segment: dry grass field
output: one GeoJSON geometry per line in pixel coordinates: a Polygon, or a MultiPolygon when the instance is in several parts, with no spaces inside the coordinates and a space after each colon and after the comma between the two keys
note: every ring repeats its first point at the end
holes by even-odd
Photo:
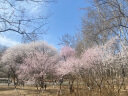
{"type": "Polygon", "coordinates": [[[15,87],[11,85],[8,89],[8,86],[6,85],[0,85],[0,96],[123,96],[128,96],[128,86],[127,85],[127,89],[126,87],[127,90],[124,90],[122,88],[121,93],[120,95],[114,95],[112,91],[107,94],[106,93],[108,90],[104,88],[102,91],[102,93],[103,94],[99,95],[97,91],[96,91],[97,89],[89,91],[88,88],[85,88],[81,86],[79,86],[79,93],[76,92],[77,88],[76,87],[75,85],[75,89],[74,87],[75,91],[75,92],[71,93],[73,94],[70,94],[69,87],[68,85],[63,85],[62,88],[61,95],[58,95],[59,85],[56,85],[54,89],[52,85],[48,85],[46,91],[45,89],[42,94],[42,91],[37,91],[37,88],[34,86],[25,86],[23,90],[22,87],[18,86],[16,91],[14,88],[15,87]]]}
{"type": "MultiPolygon", "coordinates": [[[[0,87],[0,96],[58,96],[57,93],[58,95],[59,86],[55,86],[55,88],[52,87],[54,86],[48,86],[46,90],[45,89],[42,94],[42,91],[38,92],[40,91],[37,91],[37,88],[33,86],[25,86],[23,90],[22,87],[18,86],[16,91],[14,88],[14,86],[10,86],[8,89],[8,86],[2,85],[0,87]]],[[[69,86],[62,86],[62,93],[61,91],[62,94],[60,95],[64,96],[68,96],[66,95],[70,96],[74,96],[76,94],[74,93],[71,95],[69,91],[69,86]]]]}

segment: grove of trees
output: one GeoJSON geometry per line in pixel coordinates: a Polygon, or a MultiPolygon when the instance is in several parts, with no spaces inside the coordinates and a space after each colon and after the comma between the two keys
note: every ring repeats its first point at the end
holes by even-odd
{"type": "MultiPolygon", "coordinates": [[[[43,91],[44,83],[45,82],[49,80],[55,81],[54,80],[64,79],[62,80],[64,81],[68,81],[70,82],[69,86],[73,89],[76,90],[77,94],[81,94],[80,93],[79,87],[82,83],[84,87],[88,87],[85,91],[85,93],[88,89],[88,94],[89,94],[93,95],[94,93],[97,95],[101,95],[106,94],[106,96],[110,94],[113,96],[117,95],[116,96],[121,94],[121,90],[126,90],[127,84],[127,67],[128,59],[127,61],[128,55],[128,46],[124,46],[124,48],[121,47],[120,39],[117,37],[113,37],[115,38],[112,38],[107,42],[104,45],[96,46],[87,49],[82,53],[80,57],[78,57],[76,50],[68,46],[65,46],[61,48],[60,52],[57,51],[57,49],[50,45],[44,42],[33,42],[31,43],[18,45],[7,49],[3,54],[1,58],[1,63],[2,67],[6,73],[6,74],[10,74],[10,79],[11,77],[14,82],[15,88],[20,80],[28,82],[30,82],[38,87],[40,87],[43,91]]],[[[61,83],[60,81],[60,93],[61,91],[62,81],[61,83]]],[[[71,94],[74,91],[70,89],[71,94]]]]}
{"type": "MultiPolygon", "coordinates": [[[[91,0],[94,5],[86,10],[88,11],[82,19],[82,26],[81,31],[74,36],[67,34],[60,38],[61,43],[59,43],[63,45],[59,52],[54,46],[50,45],[43,41],[17,45],[9,48],[2,48],[0,54],[0,67],[5,74],[8,78],[13,80],[15,89],[20,81],[27,82],[37,86],[37,88],[43,91],[44,85],[46,81],[59,81],[59,90],[58,96],[63,94],[62,88],[63,82],[70,82],[68,83],[71,95],[74,91],[75,96],[85,96],[85,94],[88,96],[127,96],[128,94],[128,51],[128,34],[127,30],[128,26],[127,22],[128,18],[127,10],[128,0],[91,0]],[[84,90],[80,89],[83,88],[84,90]]],[[[31,23],[30,25],[35,25],[31,22],[37,19],[45,19],[41,16],[40,18],[28,18],[23,14],[16,19],[13,19],[13,15],[17,12],[22,12],[22,10],[17,10],[14,2],[13,4],[7,0],[2,3],[7,3],[11,8],[15,10],[14,12],[5,15],[6,20],[0,16],[0,20],[5,22],[1,23],[4,29],[0,29],[0,32],[4,32],[9,30],[17,32],[21,34],[26,34],[28,37],[28,31],[24,31],[26,24],[31,23]]],[[[34,31],[30,30],[31,34],[36,34],[36,32],[40,32],[40,29],[43,25],[38,22],[39,26],[34,27],[34,31]]],[[[41,1],[29,0],[25,1],[17,1],[20,2],[25,2],[38,3],[41,1]]],[[[1,6],[2,11],[6,6],[1,6]]],[[[52,2],[50,1],[44,0],[44,2],[52,2]]]]}

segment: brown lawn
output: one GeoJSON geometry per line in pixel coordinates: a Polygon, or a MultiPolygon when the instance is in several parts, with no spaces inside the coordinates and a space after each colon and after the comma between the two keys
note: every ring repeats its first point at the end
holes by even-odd
{"type": "MultiPolygon", "coordinates": [[[[14,88],[14,86],[10,86],[8,89],[8,86],[0,86],[0,96],[58,96],[57,93],[58,95],[59,86],[55,86],[55,87],[54,89],[52,85],[50,86],[48,86],[46,90],[45,89],[42,94],[42,91],[37,91],[37,88],[33,86],[25,86],[23,90],[22,87],[18,86],[16,91],[14,88]]],[[[73,95],[70,95],[69,89],[69,86],[62,86],[62,89],[61,94],[62,92],[61,96],[66,96],[66,95],[70,96],[74,95],[73,96],[75,95],[71,94],[73,95]]]]}
{"type": "MultiPolygon", "coordinates": [[[[33,86],[25,86],[23,90],[22,87],[18,86],[16,91],[14,88],[14,86],[10,86],[9,89],[7,85],[2,86],[4,85],[0,85],[0,96],[60,96],[56,94],[58,94],[59,86],[60,85],[55,86],[55,87],[54,89],[52,85],[48,85],[46,91],[45,89],[42,94],[42,91],[37,91],[37,88],[33,86]]],[[[103,92],[102,95],[99,95],[96,90],[89,91],[88,89],[83,87],[84,86],[79,86],[79,95],[78,94],[76,91],[77,89],[75,85],[75,89],[74,87],[75,91],[75,93],[74,91],[71,95],[69,91],[69,86],[67,85],[63,85],[62,87],[61,96],[115,96],[116,95],[112,95],[111,91],[109,94],[110,95],[106,94],[107,89],[106,91],[105,89],[101,91],[103,92]]],[[[121,92],[120,96],[128,96],[128,91],[122,89],[121,92]]],[[[126,89],[128,90],[128,86],[126,89]]]]}

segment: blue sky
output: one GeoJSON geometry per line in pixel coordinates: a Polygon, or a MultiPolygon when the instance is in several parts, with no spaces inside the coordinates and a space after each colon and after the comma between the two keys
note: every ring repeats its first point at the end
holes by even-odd
{"type": "MultiPolygon", "coordinates": [[[[72,34],[74,34],[79,31],[76,30],[76,28],[80,28],[81,24],[81,18],[84,13],[84,11],[80,10],[80,8],[84,8],[89,6],[89,1],[87,0],[58,0],[58,2],[56,3],[52,3],[46,6],[45,10],[39,11],[41,12],[46,11],[48,11],[43,13],[45,13],[50,12],[54,14],[50,17],[50,21],[48,25],[45,26],[49,28],[49,30],[48,30],[46,35],[43,35],[42,41],[43,40],[53,45],[59,49],[61,47],[58,45],[59,41],[59,37],[60,37],[67,33],[72,34]]],[[[3,43],[9,46],[12,46],[20,42],[21,40],[21,36],[19,34],[15,33],[12,34],[11,32],[6,32],[8,33],[4,33],[1,37],[0,35],[0,40],[3,45],[3,43]]],[[[36,9],[32,9],[35,10],[36,12],[36,9]]]]}

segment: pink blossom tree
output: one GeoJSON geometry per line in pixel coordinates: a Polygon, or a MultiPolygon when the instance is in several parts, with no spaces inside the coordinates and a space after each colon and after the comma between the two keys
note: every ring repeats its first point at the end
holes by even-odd
{"type": "MultiPolygon", "coordinates": [[[[96,74],[96,69],[97,71],[100,70],[101,72],[102,68],[102,61],[104,53],[103,52],[102,46],[97,46],[95,47],[90,48],[86,50],[85,50],[81,57],[81,62],[82,66],[80,70],[80,74],[82,78],[85,83],[85,84],[89,89],[90,91],[94,86],[94,82],[96,81],[97,77],[102,75],[102,73],[98,74],[96,74]]],[[[97,86],[98,84],[101,89],[101,85],[103,78],[100,78],[100,82],[97,82],[97,86]]]]}
{"type": "Polygon", "coordinates": [[[56,67],[55,69],[58,60],[56,59],[58,59],[57,56],[49,56],[49,55],[45,53],[45,54],[37,52],[33,52],[28,55],[30,56],[26,58],[24,63],[20,65],[19,70],[16,72],[19,74],[19,78],[27,81],[33,81],[35,83],[39,84],[41,88],[43,88],[44,82],[44,81],[47,76],[48,75],[52,72],[53,73],[55,73],[56,69],[55,71],[56,67]]]}
{"type": "Polygon", "coordinates": [[[68,46],[65,46],[61,48],[60,54],[62,58],[62,61],[61,59],[60,64],[58,68],[59,72],[59,74],[61,74],[63,76],[73,71],[72,69],[73,65],[73,63],[72,62],[75,57],[75,50],[72,48],[68,46]],[[71,69],[71,70],[68,69],[72,68],[71,69]]]}
{"type": "Polygon", "coordinates": [[[84,52],[81,57],[82,57],[81,60],[82,66],[80,72],[81,76],[84,81],[86,85],[89,89],[90,90],[96,86],[97,86],[99,90],[99,94],[101,95],[101,91],[104,85],[108,85],[108,88],[105,88],[109,90],[114,90],[114,82],[118,83],[117,84],[118,92],[116,93],[119,93],[121,87],[124,82],[125,70],[121,63],[124,63],[124,55],[125,57],[127,53],[126,50],[127,47],[125,46],[122,47],[120,42],[119,42],[118,38],[114,37],[116,38],[111,38],[110,41],[106,42],[104,45],[100,46],[96,46],[88,49],[84,51],[84,52]],[[119,77],[122,77],[122,79],[120,79],[116,76],[119,75],[119,77]],[[121,86],[120,84],[119,86],[119,82],[122,82],[121,86]],[[125,55],[122,54],[126,53],[125,54],[125,55]],[[125,51],[124,49],[125,47],[125,51]]]}
{"type": "Polygon", "coordinates": [[[75,56],[75,50],[72,48],[68,46],[64,46],[63,48],[62,46],[60,53],[61,55],[64,59],[66,62],[66,59],[71,58],[69,57],[75,56]]]}
{"type": "Polygon", "coordinates": [[[52,46],[44,42],[31,42],[33,43],[25,44],[21,44],[10,48],[6,51],[2,57],[2,62],[5,64],[4,69],[8,71],[9,69],[11,73],[11,77],[14,79],[14,85],[16,85],[16,82],[15,81],[18,81],[18,77],[17,71],[19,70],[19,66],[25,62],[26,58],[28,58],[31,53],[35,52],[39,52],[43,54],[47,54],[49,56],[53,56],[57,54],[58,54],[56,49],[52,46]],[[15,80],[16,78],[17,80],[15,80]]]}
{"type": "MultiPolygon", "coordinates": [[[[65,46],[61,48],[61,52],[60,53],[62,57],[62,61],[61,59],[59,66],[58,64],[58,70],[57,68],[58,73],[61,77],[66,79],[71,80],[72,83],[70,83],[70,88],[71,86],[70,91],[70,92],[74,91],[72,90],[73,88],[73,84],[74,80],[78,77],[76,77],[79,72],[79,69],[81,65],[80,66],[80,61],[79,60],[75,55],[75,49],[72,48],[68,46],[65,46]]],[[[60,84],[60,92],[61,90],[61,82],[60,84]]]]}

